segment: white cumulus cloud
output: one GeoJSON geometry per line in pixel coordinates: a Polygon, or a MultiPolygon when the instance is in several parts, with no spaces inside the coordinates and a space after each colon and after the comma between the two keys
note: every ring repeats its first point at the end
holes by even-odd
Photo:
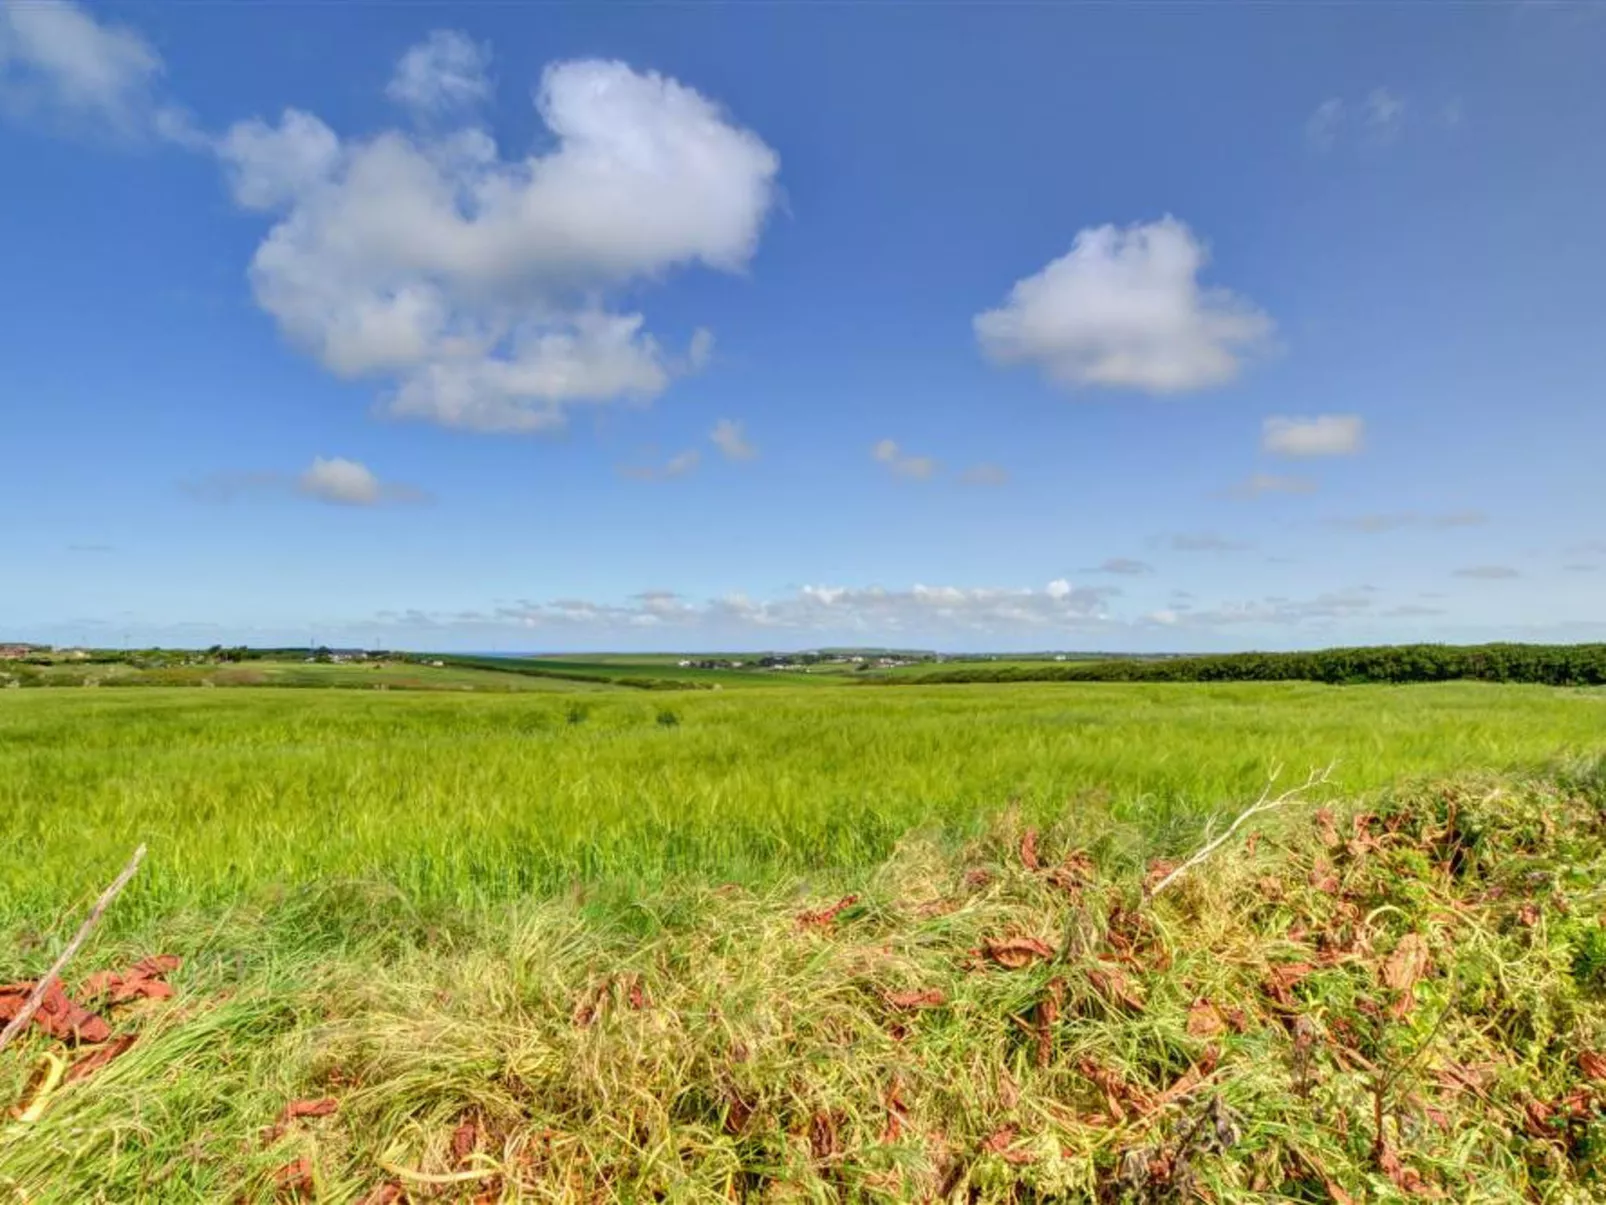
{"type": "Polygon", "coordinates": [[[379,479],[362,463],[339,457],[328,458],[316,457],[310,466],[297,477],[296,486],[300,493],[320,501],[344,505],[369,506],[377,504],[384,498],[384,488],[379,479]]]}
{"type": "Polygon", "coordinates": [[[488,72],[490,57],[489,50],[458,31],[436,30],[403,55],[386,90],[388,98],[425,116],[470,107],[489,98],[492,88],[488,72]]]}
{"type": "Polygon", "coordinates": [[[1201,286],[1198,276],[1209,260],[1208,249],[1185,224],[1169,216],[1155,222],[1122,228],[1110,225],[1081,230],[1069,253],[1014,285],[1004,306],[976,315],[973,328],[986,355],[1002,365],[1034,364],[1060,386],[1127,388],[1158,394],[1185,392],[1222,384],[1237,376],[1246,358],[1264,347],[1273,329],[1271,319],[1251,303],[1225,289],[1201,286]]]}
{"type": "Polygon", "coordinates": [[[0,0],[0,111],[20,120],[127,137],[153,135],[192,145],[199,138],[183,111],[160,101],[156,92],[164,68],[160,55],[138,32],[120,25],[102,23],[71,0],[0,0]]]}
{"type": "Polygon", "coordinates": [[[1307,457],[1352,455],[1361,450],[1364,436],[1364,423],[1360,416],[1348,414],[1304,417],[1272,416],[1263,421],[1261,445],[1263,451],[1275,455],[1300,458],[1307,457]]]}
{"type": "MultiPolygon", "coordinates": [[[[607,294],[690,265],[740,272],[750,260],[774,196],[778,157],[756,134],[732,123],[714,103],[680,82],[617,62],[587,60],[555,63],[543,73],[536,104],[552,137],[549,150],[517,160],[504,157],[488,134],[472,125],[444,132],[386,130],[367,138],[342,138],[314,115],[290,109],[275,123],[239,122],[217,145],[239,204],[279,215],[252,261],[251,280],[256,299],[290,339],[342,377],[386,380],[393,386],[382,408],[394,415],[481,431],[533,431],[559,426],[571,405],[656,396],[675,376],[702,368],[712,352],[712,334],[698,329],[676,353],[647,331],[643,314],[610,310],[607,294]]],[[[479,86],[459,42],[438,34],[405,57],[392,88],[405,98],[464,99],[479,86]]]]}

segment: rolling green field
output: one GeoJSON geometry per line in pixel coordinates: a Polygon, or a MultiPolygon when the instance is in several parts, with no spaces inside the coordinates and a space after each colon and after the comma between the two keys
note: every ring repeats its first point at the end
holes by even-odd
{"type": "MultiPolygon", "coordinates": [[[[1135,1157],[1219,1201],[1405,1199],[1406,1169],[1456,1200],[1586,1200],[1602,1184],[1586,1134],[1563,1156],[1523,1131],[1524,1110],[1589,1100],[1590,1051],[1606,1049],[1606,933],[1597,922],[1606,859],[1606,696],[1599,691],[1498,685],[1070,684],[657,692],[550,681],[544,690],[0,690],[0,982],[39,975],[137,843],[149,857],[65,977],[69,987],[157,952],[182,957],[172,999],[103,1006],[131,1048],[80,1080],[51,1078],[82,1052],[33,1033],[0,1056],[0,1182],[0,1201],[478,1201],[1177,1200],[1128,1178],[1135,1157]],[[1276,766],[1289,786],[1331,764],[1331,778],[1308,793],[1364,826],[1368,807],[1401,817],[1334,854],[1302,815],[1260,846],[1238,844],[1153,908],[1137,887],[1151,859],[1191,851],[1259,795],[1276,766]],[[1295,1037],[1290,1000],[1334,1035],[1377,1024],[1363,1004],[1420,937],[1424,1004],[1366,1038],[1361,1064],[1295,1037]],[[1421,1120],[1427,1072],[1453,1053],[1469,1065],[1508,1067],[1476,1097],[1436,1097],[1443,1134],[1421,1120]],[[1277,965],[1314,966],[1345,908],[1352,952],[1298,990],[1263,986],[1277,965]],[[1205,995],[1242,1022],[1216,1037],[1195,1032],[1205,995]],[[1188,1154],[1201,1108],[1233,1142],[1188,1154]],[[1535,921],[1516,911],[1538,874],[1552,894],[1535,921]],[[1384,1096],[1373,1062],[1411,1072],[1384,1096]],[[326,1111],[272,1127],[296,1098],[326,1111]],[[1378,1147],[1366,1128],[1387,1112],[1395,1146],[1378,1147]],[[1478,836],[1475,856],[1451,841],[1459,826],[1478,836]]],[[[333,682],[385,671],[311,666],[333,682]]]]}

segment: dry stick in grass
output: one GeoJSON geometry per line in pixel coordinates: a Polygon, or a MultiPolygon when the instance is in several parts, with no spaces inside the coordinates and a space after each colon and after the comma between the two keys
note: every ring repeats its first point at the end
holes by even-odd
{"type": "Polygon", "coordinates": [[[1305,792],[1328,781],[1335,763],[1330,763],[1324,770],[1312,772],[1304,783],[1274,798],[1269,798],[1269,793],[1280,772],[1280,767],[1273,771],[1267,786],[1258,800],[1235,819],[1228,829],[1163,877],[1146,895],[1151,900],[1170,886],[1190,870],[1204,861],[1231,837],[1243,824],[1256,815],[1298,802],[1303,802],[1300,796],[1305,792]]]}
{"type": "Polygon", "coordinates": [[[0,1034],[0,1052],[14,1037],[28,1026],[50,988],[67,963],[84,943],[106,909],[134,875],[146,853],[146,846],[142,843],[116,879],[106,888],[73,938],[45,975],[39,979],[33,991],[21,1009],[0,1034]]]}

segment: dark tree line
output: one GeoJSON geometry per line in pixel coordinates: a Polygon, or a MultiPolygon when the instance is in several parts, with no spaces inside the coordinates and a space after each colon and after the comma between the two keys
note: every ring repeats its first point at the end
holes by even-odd
{"type": "Polygon", "coordinates": [[[1606,685],[1606,644],[1552,645],[1497,643],[1469,646],[1429,644],[1344,648],[1299,652],[1259,652],[1173,657],[1152,660],[1126,659],[1080,663],[1002,666],[967,666],[881,680],[890,684],[1056,681],[1135,682],[1304,681],[1334,684],[1401,683],[1465,680],[1569,686],[1606,685]]]}

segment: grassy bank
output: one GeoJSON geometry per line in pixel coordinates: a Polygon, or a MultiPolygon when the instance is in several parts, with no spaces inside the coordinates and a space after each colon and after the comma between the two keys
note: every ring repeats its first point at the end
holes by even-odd
{"type": "MultiPolygon", "coordinates": [[[[757,891],[684,885],[642,897],[635,922],[602,921],[573,895],[424,917],[395,893],[332,883],[262,906],[169,917],[162,948],[185,956],[174,998],[116,1010],[114,1028],[134,1045],[94,1074],[39,1096],[31,1068],[60,1045],[34,1036],[0,1060],[0,1097],[39,1107],[0,1135],[0,1191],[31,1202],[128,1201],[1122,1201],[1599,1200],[1606,1133],[1606,940],[1599,925],[1606,857],[1606,797],[1598,768],[1553,778],[1475,778],[1388,794],[1365,811],[1296,809],[1272,815],[1152,899],[1122,827],[1081,811],[1036,834],[1016,812],[997,816],[966,843],[910,836],[881,863],[848,876],[852,900],[796,880],[757,891]]],[[[96,943],[72,978],[149,953],[154,933],[96,943]]]]}

